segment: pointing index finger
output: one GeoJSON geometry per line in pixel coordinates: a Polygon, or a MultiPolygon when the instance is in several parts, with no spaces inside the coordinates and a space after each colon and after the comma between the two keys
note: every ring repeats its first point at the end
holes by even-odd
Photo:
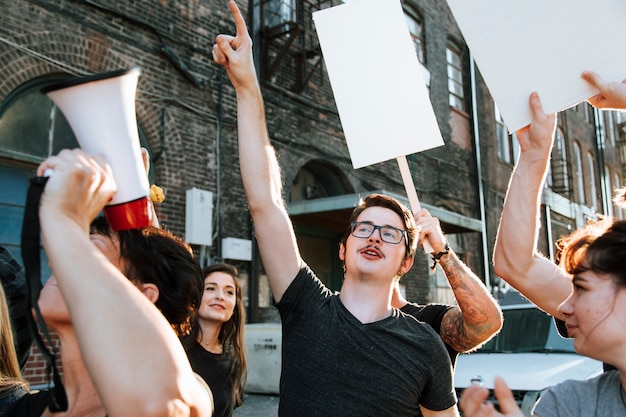
{"type": "Polygon", "coordinates": [[[237,36],[247,34],[247,27],[244,19],[239,8],[234,0],[229,0],[229,6],[235,22],[237,36]]]}

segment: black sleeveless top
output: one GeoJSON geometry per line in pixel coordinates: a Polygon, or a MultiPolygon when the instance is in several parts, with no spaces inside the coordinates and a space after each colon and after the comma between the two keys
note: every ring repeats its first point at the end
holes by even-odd
{"type": "Polygon", "coordinates": [[[44,412],[48,406],[50,399],[50,394],[48,390],[44,390],[31,393],[29,393],[23,396],[19,399],[8,409],[4,415],[4,417],[40,417],[44,412]]]}

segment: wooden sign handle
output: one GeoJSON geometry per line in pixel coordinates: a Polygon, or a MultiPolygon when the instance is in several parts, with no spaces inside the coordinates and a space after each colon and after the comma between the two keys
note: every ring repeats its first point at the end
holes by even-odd
{"type": "MultiPolygon", "coordinates": [[[[421,208],[417,194],[407,161],[406,156],[402,155],[402,156],[397,157],[397,160],[403,181],[407,194],[412,212],[415,213],[419,212],[421,208]]],[[[429,254],[434,252],[430,244],[426,238],[422,244],[425,253],[429,254]]]]}

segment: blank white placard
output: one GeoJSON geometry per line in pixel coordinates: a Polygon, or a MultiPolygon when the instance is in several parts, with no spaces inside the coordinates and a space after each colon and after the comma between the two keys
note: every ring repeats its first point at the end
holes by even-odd
{"type": "Polygon", "coordinates": [[[561,111],[599,93],[580,77],[582,71],[589,70],[597,72],[607,81],[622,81],[626,76],[626,0],[448,0],[449,5],[487,85],[509,130],[514,131],[529,124],[532,119],[528,102],[530,94],[535,90],[539,93],[544,109],[548,113],[561,111]]]}
{"type": "Polygon", "coordinates": [[[439,146],[444,144],[440,133],[402,9],[400,0],[359,0],[312,13],[354,169],[439,146]]]}

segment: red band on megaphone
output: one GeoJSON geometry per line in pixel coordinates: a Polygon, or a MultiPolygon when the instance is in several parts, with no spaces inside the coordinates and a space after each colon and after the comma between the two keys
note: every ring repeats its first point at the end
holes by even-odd
{"type": "Polygon", "coordinates": [[[141,228],[152,224],[152,203],[148,197],[144,197],[139,199],[124,203],[113,205],[105,206],[104,211],[105,216],[111,228],[116,231],[141,228]]]}

